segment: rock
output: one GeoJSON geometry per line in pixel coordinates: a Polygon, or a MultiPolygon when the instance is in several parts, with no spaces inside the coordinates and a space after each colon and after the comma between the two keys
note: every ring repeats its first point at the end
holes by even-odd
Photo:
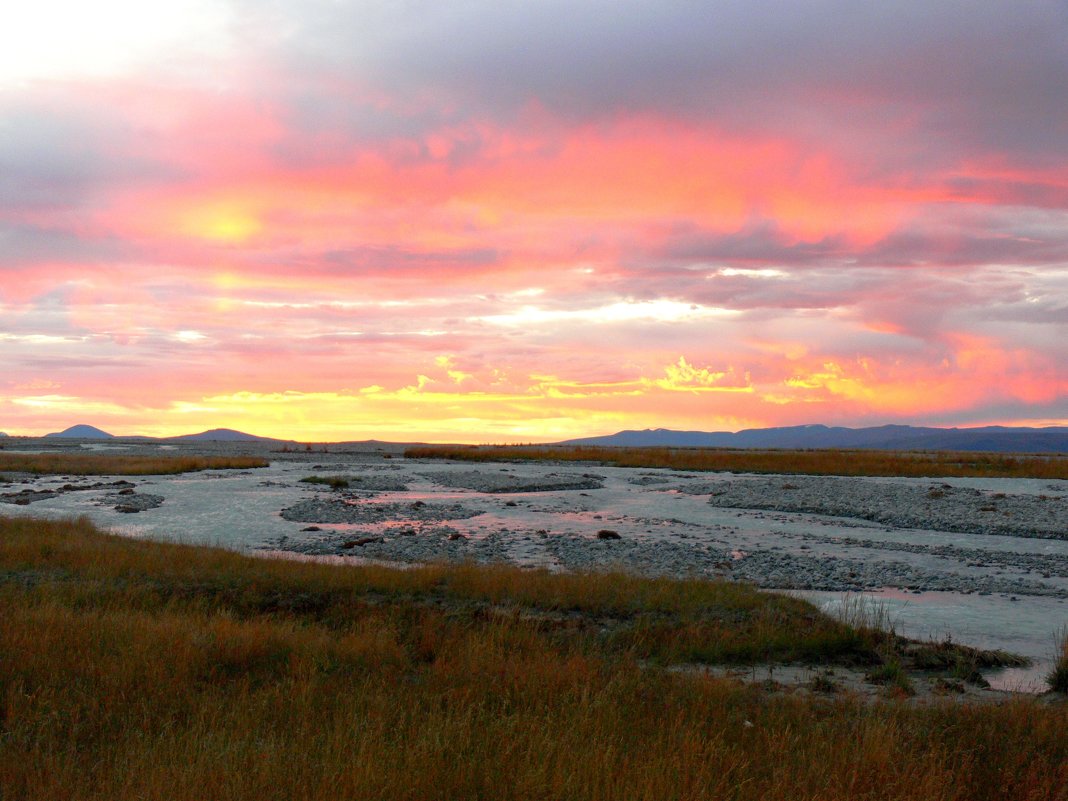
{"type": "Polygon", "coordinates": [[[348,475],[351,489],[363,492],[403,492],[409,490],[406,482],[394,476],[375,474],[348,475]]]}
{"type": "Polygon", "coordinates": [[[138,513],[156,508],[162,505],[164,498],[158,495],[132,492],[127,495],[126,491],[106,496],[98,501],[101,505],[108,505],[115,503],[114,507],[115,511],[126,514],[138,513]]]}
{"type": "Polygon", "coordinates": [[[296,522],[369,524],[396,521],[437,521],[466,519],[480,515],[481,511],[470,509],[459,504],[432,504],[419,501],[412,503],[393,503],[355,502],[333,498],[304,500],[282,510],[281,515],[284,519],[296,522]]]}
{"type": "Polygon", "coordinates": [[[479,470],[425,473],[425,477],[440,485],[450,487],[468,489],[486,493],[513,493],[554,491],[603,488],[602,477],[591,474],[575,475],[551,474],[527,477],[521,477],[513,474],[479,470]]]}
{"type": "Polygon", "coordinates": [[[355,547],[363,547],[369,544],[376,543],[380,543],[384,542],[384,539],[380,537],[366,537],[344,542],[340,547],[344,549],[351,549],[355,547]]]}
{"type": "Polygon", "coordinates": [[[27,489],[16,493],[11,493],[0,495],[0,502],[5,503],[24,506],[34,502],[57,497],[59,493],[50,491],[40,490],[31,490],[27,489]]]}

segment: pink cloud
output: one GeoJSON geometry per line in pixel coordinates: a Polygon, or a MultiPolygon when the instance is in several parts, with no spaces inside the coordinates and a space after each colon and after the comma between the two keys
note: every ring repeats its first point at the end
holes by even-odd
{"type": "MultiPolygon", "coordinates": [[[[438,81],[423,73],[445,56],[431,47],[396,75],[381,72],[382,52],[351,68],[331,50],[298,75],[281,69],[278,52],[257,52],[234,62],[221,86],[147,76],[31,86],[18,96],[9,138],[0,135],[0,161],[9,182],[0,186],[0,428],[59,428],[79,408],[117,426],[176,432],[192,422],[282,431],[317,410],[319,433],[339,437],[388,413],[413,422],[394,433],[476,438],[478,420],[493,432],[540,438],[643,425],[716,428],[784,423],[1028,419],[1067,419],[1068,173],[1050,145],[955,101],[934,102],[957,86],[949,76],[927,91],[915,78],[940,56],[925,36],[914,44],[916,63],[890,73],[895,49],[881,46],[861,65],[800,17],[780,21],[799,48],[857,68],[855,80],[799,65],[796,80],[740,58],[734,88],[685,32],[689,12],[674,4],[664,13],[684,58],[709,69],[707,87],[627,23],[612,21],[613,35],[663,54],[648,85],[629,63],[617,65],[635,84],[610,86],[605,75],[566,72],[546,77],[509,60],[499,76],[475,77],[484,94],[467,92],[463,58],[438,81]],[[757,96],[762,80],[780,107],[757,96]],[[422,76],[407,92],[399,75],[422,76]]],[[[858,35],[873,36],[868,12],[859,12],[858,35]]],[[[596,31],[589,31],[611,59],[621,58],[596,31]]],[[[991,34],[986,10],[975,25],[991,34]]]]}

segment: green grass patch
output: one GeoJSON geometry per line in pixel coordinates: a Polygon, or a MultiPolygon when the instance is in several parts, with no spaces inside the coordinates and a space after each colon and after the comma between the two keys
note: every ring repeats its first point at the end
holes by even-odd
{"type": "Polygon", "coordinates": [[[256,559],[223,550],[123,539],[98,532],[90,523],[0,519],[0,796],[39,799],[548,799],[943,799],[1057,798],[1068,783],[1068,708],[1021,702],[982,708],[947,704],[924,707],[784,697],[706,676],[660,670],[655,664],[697,658],[734,659],[795,651],[868,658],[884,644],[876,634],[829,619],[801,601],[723,583],[643,579],[611,574],[559,576],[507,567],[436,566],[399,570],[256,559]]]}

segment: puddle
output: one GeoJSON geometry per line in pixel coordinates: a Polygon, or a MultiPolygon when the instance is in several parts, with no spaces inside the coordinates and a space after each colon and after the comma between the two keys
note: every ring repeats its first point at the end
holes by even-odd
{"type": "MultiPolygon", "coordinates": [[[[994,689],[1041,692],[1046,690],[1045,678],[1054,664],[1054,645],[1057,632],[1068,623],[1068,600],[1030,597],[1013,602],[1004,596],[983,596],[944,592],[909,593],[893,589],[884,590],[861,593],[863,599],[884,609],[897,632],[912,639],[941,641],[949,637],[955,642],[985,649],[1000,649],[1025,656],[1032,660],[1031,666],[992,671],[984,675],[994,689]]],[[[855,602],[840,592],[812,591],[795,591],[796,595],[811,601],[829,614],[837,614],[845,603],[855,602]]]]}

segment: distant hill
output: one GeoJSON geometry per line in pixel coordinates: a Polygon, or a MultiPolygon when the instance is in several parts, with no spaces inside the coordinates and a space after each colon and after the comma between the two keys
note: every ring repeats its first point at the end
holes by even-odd
{"type": "Polygon", "coordinates": [[[0,438],[5,438],[10,436],[4,432],[0,432],[0,438]]]}
{"type": "Polygon", "coordinates": [[[1035,428],[992,426],[972,428],[943,428],[890,425],[858,429],[820,425],[797,426],[725,432],[680,431],[667,429],[624,430],[612,435],[568,440],[559,444],[617,447],[692,447],[816,449],[823,448],[912,450],[948,450],[1027,453],[1068,452],[1068,427],[1035,428]]]}
{"type": "Polygon", "coordinates": [[[51,433],[44,436],[51,438],[69,438],[92,439],[114,439],[113,435],[91,425],[79,424],[71,427],[61,432],[51,433]]]}
{"type": "Polygon", "coordinates": [[[230,429],[220,428],[194,434],[171,437],[167,439],[181,441],[189,441],[256,442],[282,442],[286,440],[258,436],[230,429]]]}

